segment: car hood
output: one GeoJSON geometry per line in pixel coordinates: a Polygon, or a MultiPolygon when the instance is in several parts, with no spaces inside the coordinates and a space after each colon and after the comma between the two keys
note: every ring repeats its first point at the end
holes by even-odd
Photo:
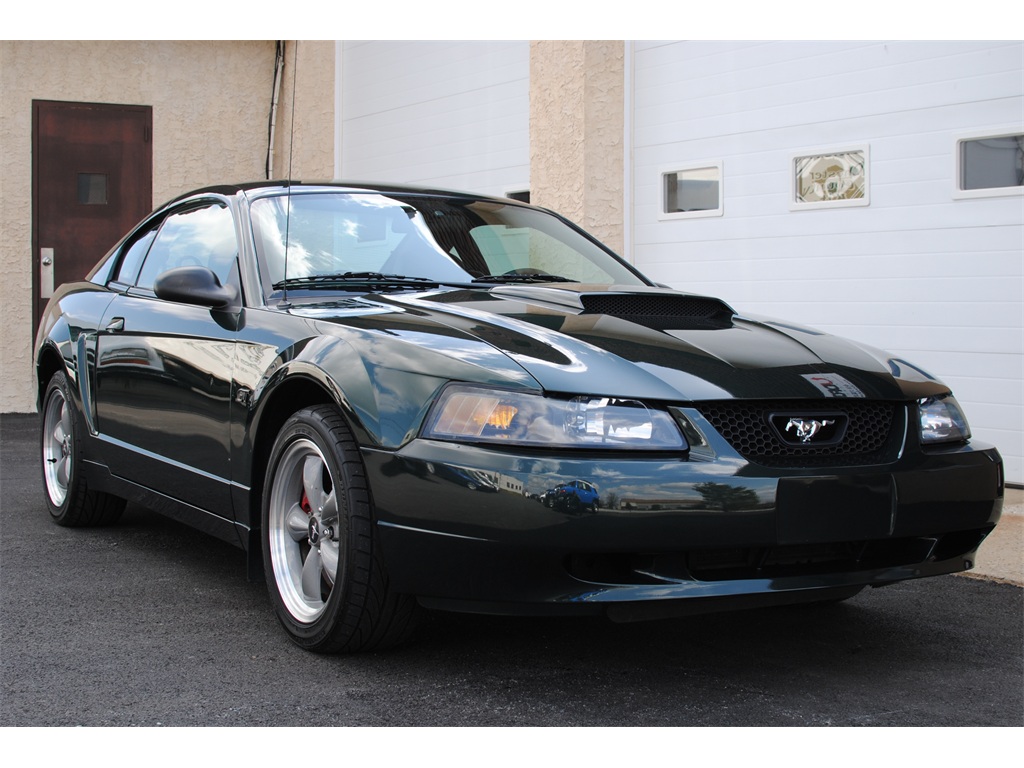
{"type": "Polygon", "coordinates": [[[512,285],[483,290],[454,290],[374,297],[385,302],[475,337],[500,350],[530,374],[546,391],[676,401],[693,401],[741,398],[774,399],[808,399],[838,397],[903,400],[945,393],[949,389],[928,374],[881,351],[811,329],[762,318],[739,316],[721,300],[662,288],[573,285],[512,285]]]}

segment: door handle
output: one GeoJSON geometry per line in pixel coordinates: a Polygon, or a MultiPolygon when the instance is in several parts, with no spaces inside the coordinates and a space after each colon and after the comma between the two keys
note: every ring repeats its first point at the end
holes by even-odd
{"type": "Polygon", "coordinates": [[[53,261],[54,253],[54,248],[40,248],[39,287],[39,294],[41,299],[48,299],[52,297],[54,290],[54,265],[53,261]]]}
{"type": "Polygon", "coordinates": [[[106,325],[105,330],[108,332],[120,332],[124,330],[124,317],[115,317],[106,325]]]}

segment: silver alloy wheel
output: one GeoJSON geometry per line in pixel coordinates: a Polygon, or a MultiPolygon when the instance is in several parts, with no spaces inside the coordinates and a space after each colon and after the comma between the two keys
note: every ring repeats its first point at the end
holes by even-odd
{"type": "Polygon", "coordinates": [[[337,485],[318,445],[303,437],[290,444],[276,465],[270,490],[267,534],[275,582],[284,605],[293,618],[300,623],[313,623],[324,611],[337,577],[341,548],[337,485]]]}
{"type": "Polygon", "coordinates": [[[72,470],[73,452],[73,426],[71,409],[60,389],[56,387],[51,393],[45,408],[43,424],[42,454],[45,485],[50,499],[55,507],[60,507],[67,497],[72,470]]]}

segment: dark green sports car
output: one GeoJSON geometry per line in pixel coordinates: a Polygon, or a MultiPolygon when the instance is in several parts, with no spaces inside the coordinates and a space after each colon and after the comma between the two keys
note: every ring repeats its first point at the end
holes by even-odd
{"type": "Polygon", "coordinates": [[[59,288],[45,313],[36,342],[44,490],[50,513],[59,525],[112,524],[130,499],[245,548],[252,578],[265,577],[278,617],[297,644],[322,653],[380,648],[406,640],[423,608],[508,614],[602,614],[623,621],[754,605],[842,600],[867,587],[968,569],[1001,513],[1004,480],[998,451],[971,441],[966,419],[947,386],[903,359],[806,328],[738,314],[724,302],[655,285],[592,238],[556,214],[509,200],[392,186],[270,182],[201,189],[154,212],[113,248],[85,280],[59,288]]]}

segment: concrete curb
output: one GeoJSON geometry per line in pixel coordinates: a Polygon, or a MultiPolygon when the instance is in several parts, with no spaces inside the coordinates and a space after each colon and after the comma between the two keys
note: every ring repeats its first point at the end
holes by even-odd
{"type": "Polygon", "coordinates": [[[969,577],[992,580],[1024,586],[1024,489],[1007,488],[1004,503],[1003,515],[995,530],[980,547],[978,555],[978,562],[973,570],[962,575],[969,577]]]}

